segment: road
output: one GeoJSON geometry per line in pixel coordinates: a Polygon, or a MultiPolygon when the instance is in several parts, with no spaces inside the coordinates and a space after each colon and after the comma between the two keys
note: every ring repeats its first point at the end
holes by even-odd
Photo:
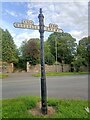
{"type": "MultiPolygon", "coordinates": [[[[88,99],[88,75],[73,75],[71,76],[64,76],[48,77],[46,78],[47,84],[47,94],[48,98],[52,97],[53,98],[58,98],[75,99],[88,99]]],[[[40,77],[33,77],[29,74],[31,73],[12,73],[14,74],[10,74],[9,77],[2,80],[2,96],[3,100],[5,98],[11,98],[19,96],[40,96],[40,77]]]]}

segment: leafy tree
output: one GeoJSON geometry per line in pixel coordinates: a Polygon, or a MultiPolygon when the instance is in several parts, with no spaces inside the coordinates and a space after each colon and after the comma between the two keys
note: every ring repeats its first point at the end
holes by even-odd
{"type": "Polygon", "coordinates": [[[74,57],[72,64],[74,65],[76,73],[77,72],[81,71],[80,70],[80,66],[82,66],[85,61],[85,58],[81,58],[83,57],[81,56],[78,54],[78,55],[74,57]]]}
{"type": "Polygon", "coordinates": [[[64,63],[71,64],[73,58],[76,51],[75,52],[76,48],[76,42],[75,44],[76,40],[77,39],[75,39],[68,33],[52,33],[49,37],[47,41],[49,45],[50,49],[52,55],[56,58],[56,47],[57,47],[57,58],[58,62],[61,62],[61,64],[64,60],[64,63]],[[56,46],[56,42],[57,42],[57,46],[56,46]]]}
{"type": "Polygon", "coordinates": [[[82,65],[87,66],[88,64],[88,54],[87,47],[90,42],[90,37],[86,37],[82,38],[79,42],[79,43],[77,47],[77,51],[76,55],[73,60],[73,63],[76,69],[76,71],[80,71],[80,66],[84,66],[82,65]]]}
{"type": "Polygon", "coordinates": [[[16,51],[16,45],[15,45],[12,37],[8,30],[3,31],[5,30],[1,30],[2,32],[2,60],[8,62],[14,62],[12,63],[18,62],[18,59],[16,51]]]}
{"type": "Polygon", "coordinates": [[[28,41],[24,41],[21,46],[21,49],[22,57],[25,61],[29,61],[31,65],[35,65],[35,64],[39,63],[39,57],[40,53],[39,55],[40,51],[39,44],[39,39],[31,39],[28,41]]]}

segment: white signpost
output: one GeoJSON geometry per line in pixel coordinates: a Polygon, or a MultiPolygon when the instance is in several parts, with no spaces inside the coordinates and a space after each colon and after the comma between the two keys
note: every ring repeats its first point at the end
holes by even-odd
{"type": "MultiPolygon", "coordinates": [[[[39,30],[40,26],[39,28],[39,25],[34,25],[34,22],[31,20],[23,20],[19,23],[20,22],[16,22],[12,25],[15,25],[13,26],[17,28],[30,29],[39,30]]],[[[50,22],[49,27],[45,26],[44,27],[44,31],[53,32],[63,32],[63,30],[58,28],[58,25],[54,24],[51,24],[50,22]]]]}
{"type": "Polygon", "coordinates": [[[40,7],[40,13],[38,17],[39,19],[39,25],[34,25],[34,22],[31,20],[23,20],[20,22],[16,22],[13,24],[15,28],[30,29],[39,30],[40,34],[40,54],[41,58],[40,56],[41,64],[41,109],[43,114],[47,114],[47,97],[46,82],[45,68],[44,57],[44,31],[53,32],[63,32],[63,30],[58,28],[58,25],[54,24],[52,24],[50,23],[48,27],[46,26],[44,26],[44,17],[42,13],[42,9],[40,7]]]}

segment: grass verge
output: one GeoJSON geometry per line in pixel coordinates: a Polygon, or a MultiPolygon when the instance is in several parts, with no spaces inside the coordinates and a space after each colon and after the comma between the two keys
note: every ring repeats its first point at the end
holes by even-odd
{"type": "Polygon", "coordinates": [[[10,99],[8,99],[2,100],[2,118],[88,118],[88,114],[85,110],[85,109],[88,105],[88,101],[84,100],[75,100],[59,99],[53,99],[55,98],[48,99],[48,106],[51,106],[55,108],[56,110],[56,112],[51,116],[34,116],[30,113],[27,111],[35,107],[38,101],[39,103],[40,99],[39,97],[28,96],[30,97],[26,96],[25,97],[21,97],[10,99]]]}
{"type": "Polygon", "coordinates": [[[0,78],[2,79],[8,77],[8,75],[6,74],[0,74],[0,78]]]}
{"type": "MultiPolygon", "coordinates": [[[[47,71],[46,76],[59,76],[72,75],[77,75],[88,74],[88,72],[48,72],[47,71]]],[[[40,77],[40,73],[38,73],[36,74],[31,75],[35,77],[40,77]]]]}

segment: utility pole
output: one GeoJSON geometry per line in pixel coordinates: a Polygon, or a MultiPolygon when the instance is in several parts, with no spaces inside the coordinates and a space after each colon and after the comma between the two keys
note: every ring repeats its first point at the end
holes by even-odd
{"type": "Polygon", "coordinates": [[[42,13],[42,8],[40,8],[40,13],[38,17],[39,19],[39,25],[34,25],[34,22],[31,20],[23,20],[20,22],[16,22],[13,24],[15,28],[30,29],[39,30],[40,34],[40,54],[41,68],[41,109],[43,114],[47,114],[47,96],[46,81],[45,69],[44,56],[44,31],[53,32],[63,32],[63,30],[58,28],[58,25],[54,24],[51,24],[50,22],[49,27],[45,26],[44,25],[44,15],[42,13]]]}
{"type": "Polygon", "coordinates": [[[55,37],[55,43],[56,55],[56,72],[58,72],[57,67],[57,39],[55,37]]]}

